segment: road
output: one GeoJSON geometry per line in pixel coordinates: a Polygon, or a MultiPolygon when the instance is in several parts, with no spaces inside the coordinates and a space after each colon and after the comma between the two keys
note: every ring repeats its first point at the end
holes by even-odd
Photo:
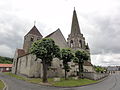
{"type": "Polygon", "coordinates": [[[1,72],[0,74],[0,79],[4,80],[7,85],[8,89],[9,90],[120,90],[120,74],[114,74],[109,76],[108,78],[101,82],[97,84],[90,85],[81,87],[68,88],[64,88],[52,87],[39,85],[30,83],[20,80],[17,79],[3,74],[1,72]]]}

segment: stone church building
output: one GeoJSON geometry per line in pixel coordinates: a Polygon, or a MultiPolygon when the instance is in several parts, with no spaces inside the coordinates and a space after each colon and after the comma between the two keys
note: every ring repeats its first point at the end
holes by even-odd
{"type": "MultiPolygon", "coordinates": [[[[43,68],[41,62],[41,60],[36,60],[36,56],[31,54],[29,50],[33,42],[39,40],[43,38],[43,37],[39,31],[36,27],[35,24],[32,29],[24,36],[24,40],[23,49],[17,49],[15,52],[14,58],[13,62],[12,73],[20,74],[24,75],[28,77],[42,77],[43,75],[43,68]]],[[[74,50],[84,50],[88,52],[90,56],[90,50],[88,44],[86,44],[85,39],[82,34],[80,29],[79,24],[77,17],[76,10],[74,10],[73,13],[71,29],[71,33],[68,35],[67,42],[65,39],[60,29],[58,29],[52,33],[45,37],[46,38],[52,38],[55,42],[60,48],[70,48],[74,50]]],[[[54,58],[52,62],[51,68],[50,66],[48,72],[48,77],[63,77],[64,75],[64,70],[61,68],[63,68],[62,61],[57,58],[54,58]]],[[[69,62],[70,67],[71,69],[69,73],[68,74],[69,76],[76,75],[77,75],[78,69],[78,65],[72,62],[69,62]]],[[[87,72],[94,72],[93,65],[92,67],[91,60],[87,60],[89,61],[84,62],[84,71],[87,72]]]]}

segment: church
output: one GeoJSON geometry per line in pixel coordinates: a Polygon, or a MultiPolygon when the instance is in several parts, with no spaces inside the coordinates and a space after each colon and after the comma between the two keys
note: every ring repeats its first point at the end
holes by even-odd
{"type": "MultiPolygon", "coordinates": [[[[32,44],[34,42],[38,40],[41,40],[43,37],[41,33],[39,31],[35,25],[34,25],[32,29],[24,36],[24,40],[23,49],[16,49],[13,61],[12,73],[24,75],[28,77],[40,77],[40,79],[43,75],[43,69],[42,64],[40,59],[36,60],[36,56],[31,54],[30,51],[29,51],[32,44]]],[[[77,16],[76,10],[74,8],[73,14],[71,28],[71,33],[68,35],[67,42],[63,35],[60,29],[59,28],[55,31],[43,38],[49,38],[50,38],[54,40],[56,45],[58,45],[61,49],[64,48],[71,48],[73,50],[83,50],[87,52],[90,56],[90,50],[88,45],[89,44],[85,42],[85,38],[81,32],[77,16]]],[[[64,75],[64,70],[61,68],[63,68],[62,61],[57,58],[54,58],[52,62],[52,64],[49,68],[47,72],[48,72],[48,77],[63,77],[64,75]]],[[[73,76],[77,75],[78,69],[78,65],[72,62],[69,62],[70,70],[70,72],[68,72],[68,76],[73,76]]],[[[94,72],[93,65],[92,67],[91,60],[89,60],[84,62],[84,72],[94,72]]]]}

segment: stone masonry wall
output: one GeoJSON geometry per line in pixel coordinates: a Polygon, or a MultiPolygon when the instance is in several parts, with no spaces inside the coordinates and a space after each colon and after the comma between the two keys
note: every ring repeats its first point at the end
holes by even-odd
{"type": "Polygon", "coordinates": [[[83,76],[86,78],[94,80],[98,80],[108,76],[110,74],[106,73],[95,73],[85,72],[87,73],[83,73],[83,76]]]}

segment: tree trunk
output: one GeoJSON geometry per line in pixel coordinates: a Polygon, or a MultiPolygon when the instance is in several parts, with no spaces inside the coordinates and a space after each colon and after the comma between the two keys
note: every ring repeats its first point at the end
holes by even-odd
{"type": "Polygon", "coordinates": [[[65,81],[67,78],[67,71],[65,69],[65,81]]]}
{"type": "Polygon", "coordinates": [[[81,72],[81,64],[79,62],[78,66],[79,64],[79,75],[78,73],[79,77],[80,79],[81,74],[80,76],[81,72]]]}
{"type": "Polygon", "coordinates": [[[83,72],[83,63],[81,63],[81,72],[83,72]]]}
{"type": "Polygon", "coordinates": [[[47,63],[46,65],[45,60],[43,60],[43,81],[44,83],[48,82],[47,79],[47,63]]]}

